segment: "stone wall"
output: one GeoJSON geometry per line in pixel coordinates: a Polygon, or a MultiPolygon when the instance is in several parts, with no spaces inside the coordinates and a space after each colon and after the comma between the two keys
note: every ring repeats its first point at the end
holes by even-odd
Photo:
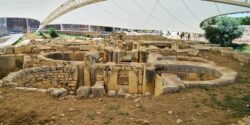
{"type": "Polygon", "coordinates": [[[4,77],[5,76],[6,76],[11,72],[13,72],[19,70],[23,68],[24,56],[25,55],[0,55],[0,79],[4,77]]]}
{"type": "Polygon", "coordinates": [[[201,74],[209,76],[213,76],[213,79],[207,78],[209,79],[201,80],[186,80],[184,79],[183,81],[186,87],[205,86],[225,85],[227,84],[234,83],[237,77],[237,72],[234,71],[230,69],[224,67],[220,67],[216,65],[212,64],[208,64],[196,62],[178,61],[167,61],[163,62],[157,62],[155,65],[156,70],[157,74],[168,73],[178,74],[179,73],[188,73],[188,77],[197,77],[197,74],[201,74]]]}
{"type": "Polygon", "coordinates": [[[78,88],[77,82],[78,72],[76,68],[77,67],[67,66],[56,66],[58,67],[52,66],[53,67],[46,66],[42,66],[44,67],[36,67],[18,71],[16,72],[11,73],[6,77],[2,78],[5,86],[16,87],[16,86],[21,87],[41,88],[45,89],[52,88],[65,88],[71,93],[69,94],[74,94],[76,89],[78,88]]]}

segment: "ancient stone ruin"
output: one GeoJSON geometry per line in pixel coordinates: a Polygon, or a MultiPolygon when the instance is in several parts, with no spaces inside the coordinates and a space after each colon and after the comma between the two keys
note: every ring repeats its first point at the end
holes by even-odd
{"type": "Polygon", "coordinates": [[[63,41],[48,41],[39,39],[35,39],[28,45],[17,47],[7,47],[3,49],[0,56],[2,85],[8,87],[14,87],[15,89],[22,90],[42,92],[49,92],[56,96],[62,96],[67,94],[76,95],[81,98],[104,96],[124,96],[127,94],[137,94],[158,96],[158,95],[177,92],[192,87],[207,86],[219,86],[234,83],[237,76],[237,72],[225,67],[218,66],[213,62],[202,56],[200,52],[214,52],[221,53],[221,56],[226,56],[237,59],[243,64],[249,64],[250,57],[241,53],[235,52],[230,48],[223,48],[207,44],[195,44],[177,41],[147,41],[139,40],[135,41],[129,40],[120,40],[112,39],[83,41],[79,40],[75,42],[63,41]]]}

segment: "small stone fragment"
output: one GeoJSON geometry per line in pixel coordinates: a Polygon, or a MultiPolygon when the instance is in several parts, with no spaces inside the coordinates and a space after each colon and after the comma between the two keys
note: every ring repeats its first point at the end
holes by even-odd
{"type": "Polygon", "coordinates": [[[108,92],[108,96],[113,97],[116,95],[116,91],[115,90],[111,90],[108,92]]]}
{"type": "Polygon", "coordinates": [[[60,88],[58,89],[53,89],[51,93],[51,95],[55,96],[56,97],[62,97],[66,95],[67,95],[67,90],[64,88],[60,88]]]}
{"type": "Polygon", "coordinates": [[[126,100],[127,99],[132,98],[132,95],[127,93],[125,95],[126,100]]]}
{"type": "Polygon", "coordinates": [[[182,123],[183,121],[181,119],[177,119],[176,122],[178,124],[182,123]]]}
{"type": "Polygon", "coordinates": [[[174,113],[172,111],[168,111],[168,114],[171,115],[174,113]]]}
{"type": "Polygon", "coordinates": [[[149,121],[147,120],[139,119],[134,122],[141,125],[149,125],[149,121]]]}

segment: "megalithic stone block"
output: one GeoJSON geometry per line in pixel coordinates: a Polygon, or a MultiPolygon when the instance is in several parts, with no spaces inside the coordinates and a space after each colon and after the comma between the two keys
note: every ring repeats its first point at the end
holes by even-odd
{"type": "Polygon", "coordinates": [[[129,93],[133,94],[137,94],[138,92],[138,82],[139,84],[138,73],[136,71],[132,70],[133,71],[129,71],[128,76],[129,74],[129,93]]]}
{"type": "Polygon", "coordinates": [[[150,93],[154,93],[154,89],[155,83],[154,84],[155,80],[155,73],[156,75],[155,70],[154,64],[148,63],[146,63],[145,66],[144,80],[143,87],[143,93],[150,92],[150,93]]]}

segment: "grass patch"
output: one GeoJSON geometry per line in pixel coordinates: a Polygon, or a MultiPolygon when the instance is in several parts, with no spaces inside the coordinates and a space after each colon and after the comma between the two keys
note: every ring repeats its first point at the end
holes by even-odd
{"type": "Polygon", "coordinates": [[[250,53],[250,45],[244,44],[242,45],[237,45],[239,46],[235,47],[235,51],[247,53],[250,53]]]}
{"type": "Polygon", "coordinates": [[[93,114],[91,115],[87,115],[87,117],[91,120],[95,120],[95,115],[93,114]]]}
{"type": "Polygon", "coordinates": [[[131,115],[127,112],[119,112],[118,115],[124,116],[128,116],[131,115]]]}
{"type": "Polygon", "coordinates": [[[103,116],[103,121],[104,119],[103,123],[106,124],[110,124],[113,119],[113,117],[103,116]]]}
{"type": "Polygon", "coordinates": [[[118,105],[113,104],[113,105],[108,106],[108,109],[111,110],[119,110],[120,109],[120,105],[116,104],[118,105]]]}
{"type": "Polygon", "coordinates": [[[227,110],[229,109],[233,111],[235,112],[231,115],[238,117],[246,116],[250,115],[250,91],[245,91],[243,92],[245,93],[247,92],[247,94],[240,96],[241,92],[238,93],[240,94],[234,94],[239,92],[237,91],[234,93],[227,93],[221,98],[223,99],[218,99],[218,98],[216,94],[208,93],[208,94],[210,97],[210,106],[213,108],[219,108],[223,110],[227,110]]]}
{"type": "Polygon", "coordinates": [[[198,87],[202,90],[208,91],[210,88],[207,86],[200,86],[198,87]]]}

